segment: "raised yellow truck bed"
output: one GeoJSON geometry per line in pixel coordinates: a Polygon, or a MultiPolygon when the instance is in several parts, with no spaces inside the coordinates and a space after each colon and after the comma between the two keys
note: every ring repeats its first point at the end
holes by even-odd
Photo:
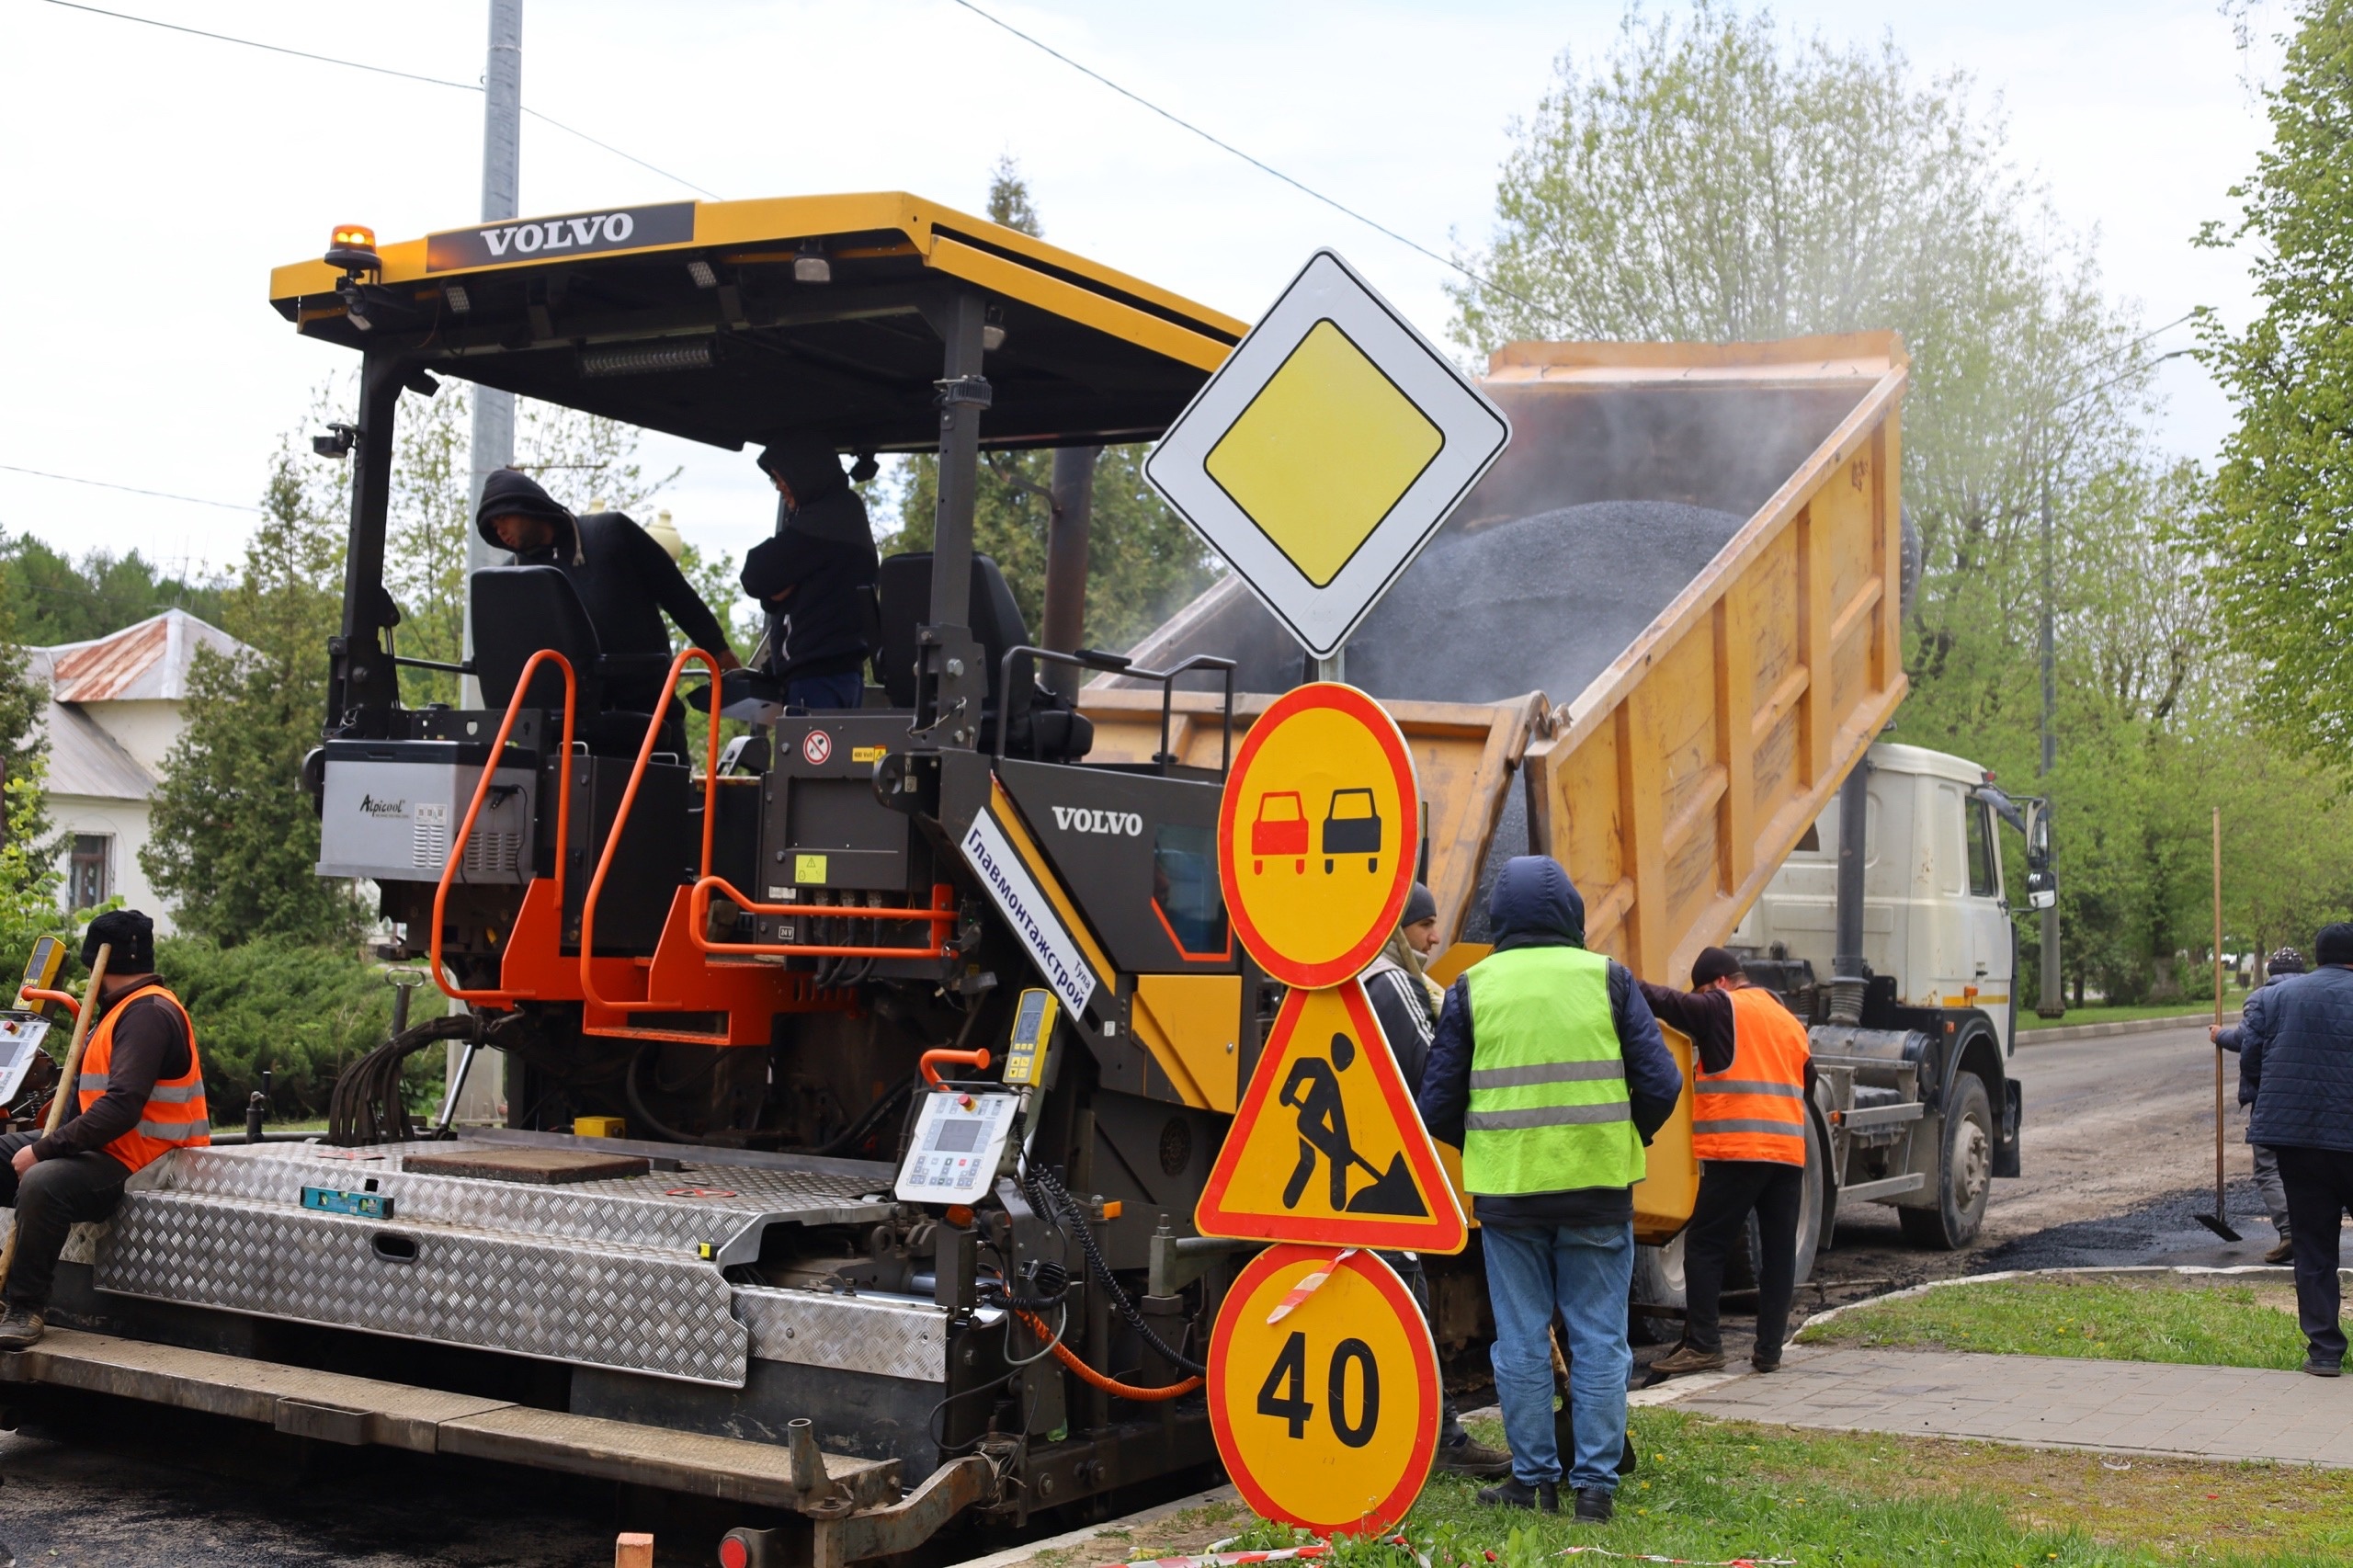
{"type": "MultiPolygon", "coordinates": [[[[1559,857],[1587,900],[1587,941],[1653,982],[1680,983],[1699,949],[1723,941],[1903,699],[1900,415],[1908,361],[1894,334],[1859,334],[1753,345],[1512,344],[1493,355],[1483,388],[1514,422],[1512,445],[1348,643],[1345,676],[1383,700],[1414,744],[1424,799],[1429,880],[1452,945],[1440,973],[1453,974],[1486,951],[1485,892],[1505,858],[1534,849],[1559,857]]],[[[1302,653],[1236,578],[1225,577],[1132,651],[1148,668],[1202,653],[1235,658],[1237,693],[1277,694],[1303,679],[1302,653]]],[[[1081,704],[1097,726],[1095,761],[1149,760],[1160,744],[1160,695],[1110,678],[1087,687],[1081,704]]],[[[1672,1234],[1688,1217],[1693,1183],[1686,1107],[1652,1151],[1652,1176],[1638,1191],[1638,1227],[1646,1240],[1672,1234]]],[[[1215,698],[1188,691],[1176,698],[1170,748],[1182,762],[1215,767],[1222,742],[1215,698]]],[[[1237,736],[1271,699],[1245,694],[1234,704],[1237,736]]]]}

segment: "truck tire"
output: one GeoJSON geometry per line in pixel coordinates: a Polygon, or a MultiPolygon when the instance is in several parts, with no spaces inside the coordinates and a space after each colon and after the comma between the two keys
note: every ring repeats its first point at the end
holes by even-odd
{"type": "Polygon", "coordinates": [[[1680,1233],[1663,1246],[1637,1245],[1632,1271],[1629,1324],[1631,1340],[1642,1344],[1672,1344],[1681,1339],[1683,1325],[1680,1311],[1688,1302],[1684,1267],[1685,1237],[1680,1233]],[[1677,1309],[1677,1315],[1647,1313],[1642,1310],[1646,1304],[1677,1309]]]}
{"type": "Polygon", "coordinates": [[[1994,1130],[1989,1096],[1981,1079],[1974,1073],[1957,1073],[1946,1103],[1942,1142],[1933,1185],[1938,1199],[1934,1207],[1897,1209],[1904,1234],[1914,1245],[1951,1252],[1968,1246],[1979,1233],[1991,1184],[1994,1130]]]}

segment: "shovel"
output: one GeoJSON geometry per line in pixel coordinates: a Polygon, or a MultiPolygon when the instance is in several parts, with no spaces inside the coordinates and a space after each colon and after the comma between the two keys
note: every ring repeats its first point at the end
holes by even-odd
{"type": "MultiPolygon", "coordinates": [[[[110,944],[100,944],[93,962],[90,980],[73,1025],[57,1086],[52,1095],[44,1128],[45,1134],[53,1134],[63,1123],[67,1106],[74,1104],[80,1067],[93,1020],[98,1011],[98,997],[111,954],[110,944]]],[[[14,1262],[19,1233],[13,1221],[5,1244],[0,1245],[0,1287],[4,1287],[14,1262]]],[[[0,1546],[0,1568],[14,1562],[0,1546]]]]}
{"type": "MultiPolygon", "coordinates": [[[[2236,1243],[2244,1239],[2225,1220],[2224,1079],[2222,1049],[2217,1045],[2214,1054],[2215,1197],[2214,1212],[2196,1214],[2195,1219],[2202,1225],[2226,1242],[2236,1243]]],[[[2216,806],[2212,816],[2214,1025],[2219,1030],[2223,1020],[2223,988],[2222,947],[2222,857],[2220,811],[2216,806]]]]}

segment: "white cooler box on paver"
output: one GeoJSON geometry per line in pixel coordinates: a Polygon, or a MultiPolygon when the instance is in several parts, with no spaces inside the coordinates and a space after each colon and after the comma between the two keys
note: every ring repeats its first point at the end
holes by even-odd
{"type": "MultiPolygon", "coordinates": [[[[413,881],[423,877],[438,879],[487,758],[487,744],[448,740],[405,741],[329,741],[325,747],[319,875],[413,881]]],[[[498,767],[467,846],[460,880],[480,883],[518,883],[531,879],[529,851],[537,779],[535,768],[525,765],[498,767]]]]}

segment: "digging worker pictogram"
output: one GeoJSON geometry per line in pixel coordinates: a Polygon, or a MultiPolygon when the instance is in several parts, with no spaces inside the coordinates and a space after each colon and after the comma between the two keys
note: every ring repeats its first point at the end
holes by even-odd
{"type": "Polygon", "coordinates": [[[0,1169],[0,1201],[12,1209],[17,1232],[0,1319],[0,1349],[22,1350],[41,1339],[57,1264],[72,1224],[107,1220],[114,1211],[131,1176],[175,1149],[210,1143],[208,1110],[194,1030],[183,1005],[156,975],[153,921],[134,909],[101,914],[89,926],[82,959],[92,965],[101,946],[111,948],[107,974],[85,1006],[99,1008],[75,1080],[57,1092],[76,1094],[78,1114],[50,1133],[14,1132],[0,1139],[8,1164],[0,1169]]]}

